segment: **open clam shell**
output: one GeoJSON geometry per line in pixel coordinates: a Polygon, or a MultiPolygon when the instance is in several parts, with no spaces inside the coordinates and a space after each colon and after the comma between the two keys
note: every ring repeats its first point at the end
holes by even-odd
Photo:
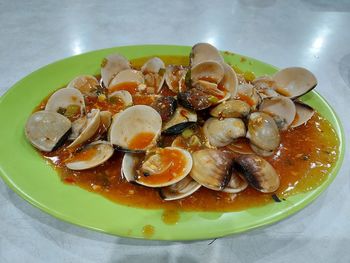
{"type": "Polygon", "coordinates": [[[238,193],[244,190],[248,187],[248,183],[247,182],[239,172],[233,169],[232,172],[230,180],[227,185],[222,191],[224,192],[231,193],[238,193]]]}
{"type": "Polygon", "coordinates": [[[242,174],[242,175],[252,187],[264,193],[271,193],[277,190],[280,184],[280,179],[277,173],[273,167],[263,158],[256,155],[242,155],[235,158],[234,163],[234,168],[242,174]]]}
{"type": "Polygon", "coordinates": [[[112,54],[103,59],[103,60],[101,64],[101,75],[103,83],[105,87],[108,87],[112,79],[120,72],[127,69],[130,69],[130,64],[128,60],[126,58],[119,54],[112,54]]]}
{"type": "Polygon", "coordinates": [[[265,112],[269,114],[273,117],[276,122],[277,126],[282,130],[287,130],[288,128],[292,123],[295,118],[296,112],[296,108],[294,102],[290,99],[286,97],[281,96],[277,96],[279,97],[265,98],[259,106],[259,110],[265,112]]]}
{"type": "Polygon", "coordinates": [[[108,85],[108,90],[111,91],[115,90],[115,88],[120,86],[120,90],[123,90],[122,84],[123,85],[126,83],[134,83],[136,87],[137,86],[144,83],[144,77],[141,72],[136,70],[130,69],[125,69],[127,70],[120,71],[110,82],[109,87],[108,85]]]}
{"type": "Polygon", "coordinates": [[[96,92],[100,87],[99,81],[93,76],[89,75],[84,75],[74,78],[67,86],[67,88],[75,88],[79,90],[83,95],[90,96],[97,96],[97,94],[96,92]]]}
{"type": "Polygon", "coordinates": [[[187,69],[182,66],[174,65],[170,65],[166,67],[165,76],[165,81],[169,89],[175,93],[177,93],[185,90],[186,86],[185,85],[185,78],[187,71],[187,69]]]}
{"type": "Polygon", "coordinates": [[[311,119],[315,112],[315,110],[310,106],[304,103],[299,101],[295,101],[296,113],[295,118],[292,123],[290,127],[295,128],[306,123],[307,121],[311,119]]]}
{"type": "Polygon", "coordinates": [[[209,80],[209,81],[217,84],[223,79],[225,72],[223,66],[219,63],[215,61],[204,61],[204,62],[197,64],[191,68],[191,79],[192,83],[196,83],[199,80],[209,80]]]}
{"type": "Polygon", "coordinates": [[[219,84],[220,85],[230,94],[230,98],[234,98],[236,96],[238,89],[238,79],[236,74],[232,67],[230,66],[226,63],[222,63],[222,65],[224,69],[224,74],[223,78],[219,84]]]}
{"type": "Polygon", "coordinates": [[[57,112],[59,111],[68,109],[68,107],[70,107],[74,106],[79,107],[80,115],[83,116],[85,112],[85,105],[84,98],[82,94],[78,89],[74,88],[64,88],[58,90],[50,96],[45,107],[46,112],[47,111],[57,112]]]}
{"type": "Polygon", "coordinates": [[[108,95],[109,100],[113,100],[113,98],[115,98],[120,101],[123,102],[125,108],[126,107],[133,105],[133,100],[132,96],[129,91],[123,90],[117,90],[108,95]]]}
{"type": "Polygon", "coordinates": [[[92,168],[100,165],[108,160],[113,154],[114,150],[112,146],[109,142],[105,141],[97,141],[85,146],[82,150],[77,153],[65,164],[68,169],[75,170],[84,170],[92,168]]]}
{"type": "Polygon", "coordinates": [[[92,109],[90,113],[88,113],[86,117],[86,121],[83,129],[81,129],[81,133],[79,135],[67,148],[71,148],[80,145],[88,140],[95,134],[99,127],[100,123],[100,110],[98,109],[92,109]]]}
{"type": "Polygon", "coordinates": [[[192,194],[198,190],[201,186],[200,184],[199,184],[189,176],[187,176],[178,182],[169,186],[160,188],[159,193],[162,199],[168,201],[181,199],[191,195],[192,194]]]}
{"type": "Polygon", "coordinates": [[[210,60],[215,61],[219,63],[223,63],[224,61],[218,50],[212,45],[207,43],[197,43],[197,44],[193,46],[191,51],[190,58],[191,66],[194,66],[205,61],[209,61],[210,60]]]}
{"type": "Polygon", "coordinates": [[[246,133],[245,123],[239,118],[226,118],[221,120],[214,118],[209,118],[204,124],[203,128],[203,132],[206,137],[211,145],[215,147],[222,147],[228,145],[236,139],[240,137],[244,137],[246,133]]]}
{"type": "Polygon", "coordinates": [[[180,106],[178,106],[174,114],[170,120],[164,124],[163,128],[162,129],[162,133],[168,135],[173,135],[181,133],[182,131],[191,126],[195,123],[197,122],[197,114],[193,111],[188,110],[180,106]]]}
{"type": "Polygon", "coordinates": [[[130,182],[136,182],[139,184],[150,187],[164,187],[175,184],[188,175],[192,167],[192,158],[190,153],[183,149],[175,147],[167,147],[165,148],[158,148],[144,156],[144,155],[128,153],[124,155],[122,163],[122,172],[124,177],[130,182]]]}
{"type": "Polygon", "coordinates": [[[136,105],[128,108],[121,112],[114,115],[109,131],[109,141],[114,145],[118,147],[118,149],[126,151],[144,151],[154,146],[160,134],[162,125],[161,117],[157,111],[150,106],[142,105],[136,105]]]}
{"type": "Polygon", "coordinates": [[[69,119],[55,112],[43,111],[39,111],[32,114],[27,121],[25,127],[25,134],[30,143],[36,148],[42,151],[49,152],[60,146],[67,138],[70,132],[71,128],[71,123],[69,119]]]}
{"type": "Polygon", "coordinates": [[[213,190],[220,191],[224,189],[228,183],[230,179],[231,175],[232,159],[229,154],[219,150],[213,149],[204,149],[192,153],[193,165],[190,175],[193,179],[203,186],[213,190]]]}
{"type": "Polygon", "coordinates": [[[317,86],[317,80],[313,73],[306,69],[301,67],[289,67],[279,71],[272,77],[275,82],[275,90],[283,95],[292,99],[297,98],[305,94],[317,86]]]}

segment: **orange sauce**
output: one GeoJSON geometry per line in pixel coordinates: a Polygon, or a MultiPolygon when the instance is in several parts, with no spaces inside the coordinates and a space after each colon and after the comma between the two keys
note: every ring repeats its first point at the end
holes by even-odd
{"type": "MultiPolygon", "coordinates": [[[[129,183],[120,174],[123,153],[116,151],[110,159],[102,165],[94,168],[82,171],[72,171],[66,168],[65,162],[72,154],[73,149],[67,149],[68,142],[62,147],[50,153],[41,152],[42,156],[48,159],[57,171],[63,182],[76,185],[92,192],[102,195],[115,202],[129,206],[147,208],[160,208],[166,211],[177,211],[181,210],[192,211],[230,211],[243,210],[250,207],[261,206],[274,201],[271,194],[263,194],[249,187],[241,193],[233,194],[213,191],[202,187],[192,195],[183,199],[172,201],[166,201],[162,200],[156,189],[129,183]]],[[[296,128],[281,133],[281,142],[279,147],[271,157],[266,158],[276,170],[281,180],[281,185],[275,193],[282,201],[295,194],[309,191],[316,188],[326,180],[329,173],[333,168],[338,158],[339,152],[339,143],[338,138],[330,123],[316,112],[310,121],[296,128]]],[[[96,98],[88,98],[86,105],[88,111],[95,107],[101,110],[108,110],[115,113],[121,110],[118,105],[114,105],[106,101],[100,101],[96,98]]],[[[188,58],[180,57],[166,57],[160,56],[163,61],[168,64],[178,62],[184,65],[188,58]]],[[[164,222],[176,222],[176,212],[164,212],[163,217],[164,222]]],[[[154,234],[154,227],[148,225],[143,228],[144,235],[149,237],[154,234]]],[[[249,150],[248,140],[240,140],[237,146],[243,149],[249,150]]],[[[148,59],[144,58],[136,61],[131,61],[132,65],[141,64],[148,59]]],[[[47,98],[40,103],[36,110],[44,109],[47,98]]],[[[135,139],[135,147],[139,145],[138,139],[135,139]]],[[[153,139],[153,134],[148,140],[153,139]]],[[[164,147],[170,145],[165,143],[164,147]]]]}
{"type": "Polygon", "coordinates": [[[240,93],[238,93],[237,96],[238,99],[246,102],[247,103],[251,106],[255,105],[254,101],[248,96],[240,93]]]}
{"type": "Polygon", "coordinates": [[[109,89],[109,93],[111,93],[115,91],[124,90],[128,91],[131,95],[134,95],[138,90],[138,83],[134,82],[125,82],[118,84],[110,88],[109,89]]]}
{"type": "Polygon", "coordinates": [[[163,214],[162,215],[162,220],[165,224],[172,225],[177,224],[180,218],[180,215],[178,210],[164,210],[163,214]]]}
{"type": "Polygon", "coordinates": [[[154,138],[155,134],[151,132],[142,132],[133,137],[133,138],[129,143],[128,147],[131,149],[137,150],[138,149],[143,149],[147,147],[152,141],[154,138]]]}
{"type": "Polygon", "coordinates": [[[89,160],[93,158],[97,151],[97,148],[95,147],[89,147],[89,148],[82,150],[82,151],[75,154],[74,155],[73,157],[68,159],[69,161],[70,162],[85,161],[89,160]]]}
{"type": "Polygon", "coordinates": [[[161,154],[160,158],[160,162],[161,162],[160,166],[166,168],[162,172],[154,174],[150,176],[146,176],[140,175],[139,180],[144,183],[149,184],[157,185],[162,184],[169,182],[182,175],[182,173],[187,163],[181,152],[177,150],[167,149],[162,149],[160,153],[161,154]]]}
{"type": "Polygon", "coordinates": [[[153,236],[155,232],[155,230],[154,226],[150,225],[145,225],[142,230],[143,235],[145,238],[149,238],[153,236]]]}

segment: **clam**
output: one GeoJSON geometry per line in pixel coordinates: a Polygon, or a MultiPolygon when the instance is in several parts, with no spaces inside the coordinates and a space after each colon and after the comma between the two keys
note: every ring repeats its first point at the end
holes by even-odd
{"type": "Polygon", "coordinates": [[[132,96],[129,91],[123,90],[117,90],[108,95],[109,102],[110,101],[119,101],[123,103],[124,107],[127,107],[133,105],[133,100],[132,96]]]}
{"type": "Polygon", "coordinates": [[[234,168],[241,173],[241,174],[249,184],[256,189],[264,193],[271,193],[277,190],[280,184],[280,179],[277,173],[270,163],[261,157],[251,154],[253,155],[242,155],[235,158],[234,163],[234,168]]]}
{"type": "Polygon", "coordinates": [[[68,140],[74,141],[79,136],[86,125],[87,119],[86,115],[83,116],[72,122],[72,125],[71,132],[69,136],[68,140]]]}
{"type": "Polygon", "coordinates": [[[317,80],[315,76],[308,70],[304,68],[300,67],[289,67],[291,68],[286,68],[279,71],[272,77],[275,82],[275,90],[283,95],[292,99],[297,98],[305,94],[317,86],[317,80]]]}
{"type": "Polygon", "coordinates": [[[222,65],[224,69],[224,74],[223,78],[219,84],[225,90],[230,94],[230,98],[234,98],[236,96],[238,89],[238,79],[236,74],[232,67],[230,66],[226,63],[222,63],[222,65]]]}
{"type": "Polygon", "coordinates": [[[238,89],[236,97],[237,98],[246,102],[250,105],[252,109],[256,109],[256,107],[260,104],[261,100],[261,98],[259,94],[252,84],[244,83],[239,85],[238,84],[238,89]]]}
{"type": "Polygon", "coordinates": [[[307,121],[311,119],[315,112],[313,108],[308,105],[303,103],[299,101],[295,101],[296,113],[295,118],[292,123],[290,127],[295,128],[306,123],[307,121]]]}
{"type": "Polygon", "coordinates": [[[71,144],[66,147],[68,148],[75,147],[79,145],[80,145],[88,140],[95,134],[99,127],[100,123],[100,110],[98,109],[92,109],[90,113],[87,114],[86,119],[86,120],[81,128],[81,125],[79,131],[78,130],[79,135],[71,144]]]}
{"type": "Polygon", "coordinates": [[[219,63],[215,61],[204,61],[204,62],[197,64],[191,68],[191,83],[195,83],[199,80],[206,80],[217,84],[223,79],[225,72],[223,66],[219,63]]]}
{"type": "Polygon", "coordinates": [[[228,153],[219,150],[213,149],[204,149],[192,153],[193,165],[190,175],[193,179],[203,186],[210,189],[218,191],[223,190],[226,186],[230,180],[231,174],[232,159],[228,153]]]}
{"type": "Polygon", "coordinates": [[[277,126],[282,130],[287,130],[288,128],[292,123],[295,117],[296,113],[296,108],[294,102],[290,99],[286,97],[282,96],[277,96],[279,97],[265,98],[259,106],[259,110],[265,112],[269,114],[273,117],[276,122],[277,126]]]}
{"type": "Polygon", "coordinates": [[[97,93],[98,89],[100,89],[100,85],[98,81],[94,76],[87,75],[83,75],[75,78],[67,85],[67,88],[75,88],[79,90],[83,95],[90,96],[95,96],[99,95],[97,93]]]}
{"type": "Polygon", "coordinates": [[[121,90],[125,89],[124,85],[125,86],[129,87],[130,86],[136,90],[137,89],[139,85],[144,83],[144,77],[141,72],[136,70],[130,69],[125,69],[127,70],[120,71],[111,81],[107,89],[111,92],[117,90],[121,90]]]}
{"type": "Polygon", "coordinates": [[[213,101],[211,97],[203,91],[195,88],[193,88],[189,90],[184,92],[179,92],[177,96],[178,103],[180,104],[186,108],[197,111],[209,108],[213,103],[213,102],[217,102],[217,100],[213,101]]]}
{"type": "Polygon", "coordinates": [[[160,134],[162,125],[161,117],[157,111],[150,106],[140,105],[136,105],[128,108],[121,112],[114,115],[109,131],[109,141],[121,150],[128,151],[144,151],[154,146],[160,134]]]}
{"type": "Polygon", "coordinates": [[[72,170],[84,170],[92,168],[100,165],[108,160],[113,154],[114,150],[112,146],[109,142],[105,141],[97,141],[85,146],[82,150],[78,152],[71,158],[65,163],[66,167],[72,170]]]}
{"type": "Polygon", "coordinates": [[[190,55],[190,59],[191,65],[192,67],[196,65],[205,61],[210,61],[208,60],[214,61],[220,63],[220,64],[224,62],[224,61],[218,50],[213,46],[207,43],[198,43],[192,47],[192,50],[190,55]]]}
{"type": "Polygon", "coordinates": [[[201,186],[200,184],[199,184],[189,176],[187,176],[178,182],[169,186],[160,188],[159,193],[162,199],[168,201],[172,200],[176,200],[184,198],[192,194],[198,190],[201,186]]]}
{"type": "Polygon", "coordinates": [[[183,130],[191,126],[195,123],[197,122],[197,114],[194,112],[186,109],[180,106],[178,106],[175,112],[172,117],[169,121],[165,123],[162,129],[162,133],[166,135],[173,135],[181,133],[183,130]]]}
{"type": "Polygon", "coordinates": [[[170,120],[174,114],[176,110],[177,106],[177,101],[174,97],[170,96],[158,96],[155,100],[151,105],[151,107],[155,109],[160,115],[162,119],[163,122],[166,122],[170,120]]]}
{"type": "Polygon", "coordinates": [[[185,80],[186,72],[187,74],[187,69],[182,66],[174,65],[170,65],[166,67],[165,76],[165,81],[169,89],[175,93],[181,92],[186,90],[185,80]]]}
{"type": "Polygon", "coordinates": [[[40,150],[45,152],[49,152],[54,150],[60,146],[65,140],[68,136],[70,132],[71,128],[71,123],[69,119],[55,112],[43,111],[39,111],[32,114],[27,121],[25,127],[25,134],[30,143],[35,147],[40,150]]]}
{"type": "Polygon", "coordinates": [[[105,129],[106,130],[108,129],[111,123],[112,113],[108,111],[100,111],[100,124],[102,124],[102,125],[105,129]]]}
{"type": "Polygon", "coordinates": [[[204,124],[203,128],[203,132],[209,142],[209,144],[215,147],[222,147],[227,145],[231,143],[236,139],[240,137],[244,137],[246,133],[245,124],[241,119],[237,118],[226,118],[221,120],[214,118],[209,118],[204,124]]]}
{"type": "Polygon", "coordinates": [[[278,94],[274,89],[275,83],[271,76],[262,76],[253,80],[252,83],[254,87],[257,91],[261,97],[262,99],[267,98],[279,96],[279,92],[278,94]]]}
{"type": "Polygon", "coordinates": [[[78,89],[72,88],[64,88],[58,90],[50,96],[45,107],[46,111],[58,112],[68,117],[74,116],[80,112],[80,115],[83,116],[85,112],[85,105],[84,98],[82,94],[78,89]]]}
{"type": "Polygon", "coordinates": [[[279,130],[273,118],[267,114],[262,112],[254,112],[249,115],[248,120],[248,131],[246,137],[250,139],[251,144],[263,150],[271,153],[279,146],[280,140],[279,130]]]}
{"type": "Polygon", "coordinates": [[[214,108],[210,111],[211,116],[219,118],[241,118],[245,117],[249,114],[250,110],[250,106],[246,102],[239,100],[229,100],[223,102],[219,104],[214,108]]]}
{"type": "Polygon", "coordinates": [[[128,60],[126,58],[119,54],[112,54],[103,59],[103,60],[101,64],[101,75],[103,83],[105,87],[109,87],[109,85],[112,79],[120,72],[127,69],[130,69],[130,64],[128,60]]]}
{"type": "Polygon", "coordinates": [[[222,191],[224,192],[231,193],[236,193],[240,192],[244,190],[248,187],[248,183],[247,182],[239,172],[233,169],[232,172],[230,180],[227,185],[222,191]]]}
{"type": "Polygon", "coordinates": [[[162,87],[165,80],[165,65],[163,61],[158,57],[154,57],[150,59],[142,66],[141,70],[145,77],[145,84],[149,87],[154,87],[156,93],[159,93],[162,87]]]}
{"type": "Polygon", "coordinates": [[[205,94],[209,95],[211,100],[212,104],[217,104],[230,98],[230,94],[227,91],[220,89],[218,84],[203,80],[197,80],[199,81],[195,82],[194,87],[199,90],[202,90],[205,94]]]}
{"type": "Polygon", "coordinates": [[[136,182],[139,184],[150,187],[163,187],[175,184],[187,176],[191,170],[192,166],[192,158],[190,153],[183,149],[175,147],[168,147],[164,148],[157,148],[154,150],[147,153],[143,160],[140,155],[129,153],[125,154],[122,163],[122,172],[124,177],[130,182],[136,182]]]}

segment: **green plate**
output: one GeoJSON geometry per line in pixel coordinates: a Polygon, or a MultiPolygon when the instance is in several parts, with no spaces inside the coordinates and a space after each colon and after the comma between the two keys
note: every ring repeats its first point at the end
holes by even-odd
{"type": "MultiPolygon", "coordinates": [[[[95,51],[65,59],[46,66],[32,73],[14,85],[0,100],[0,121],[2,125],[0,131],[0,173],[4,181],[17,193],[27,201],[44,211],[62,220],[92,229],[121,236],[139,238],[145,238],[142,232],[144,225],[154,225],[155,232],[151,239],[168,240],[183,240],[206,239],[242,232],[278,221],[300,210],[321,194],[334,179],[341,165],[344,153],[344,137],[340,122],[333,110],[319,94],[312,92],[303,98],[305,102],[309,104],[315,108],[332,123],[340,139],[340,154],[337,162],[326,181],[318,188],[310,192],[289,197],[287,202],[273,203],[262,207],[254,208],[239,212],[181,212],[179,222],[175,225],[167,225],[161,220],[162,210],[152,210],[129,207],[114,203],[99,195],[84,190],[78,187],[63,184],[54,170],[43,160],[26,140],[24,134],[24,126],[27,119],[36,105],[45,97],[56,89],[66,84],[77,75],[86,74],[98,74],[100,69],[100,63],[103,57],[114,52],[121,53],[130,59],[153,55],[188,55],[191,47],[179,46],[149,45],[119,47],[95,51]]],[[[251,70],[257,75],[274,73],[277,69],[272,66],[250,58],[242,59],[240,55],[223,53],[226,60],[244,70],[251,70]]]]}

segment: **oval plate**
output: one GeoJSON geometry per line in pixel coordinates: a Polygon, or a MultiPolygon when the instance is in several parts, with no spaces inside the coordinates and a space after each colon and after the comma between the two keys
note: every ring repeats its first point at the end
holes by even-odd
{"type": "MultiPolygon", "coordinates": [[[[166,240],[189,240],[214,238],[245,231],[278,221],[300,210],[316,198],[334,179],[341,165],[344,153],[344,137],[340,122],[331,108],[321,96],[314,92],[303,97],[303,101],[317,109],[320,113],[332,123],[340,139],[339,159],[327,179],[320,187],[304,194],[299,194],[288,198],[288,202],[272,203],[265,206],[238,212],[181,212],[179,222],[175,225],[165,225],[161,218],[163,210],[151,210],[124,206],[114,203],[103,197],[74,186],[63,184],[53,168],[45,162],[26,140],[24,134],[24,126],[27,119],[36,105],[49,94],[56,89],[61,87],[78,75],[85,74],[99,74],[101,60],[106,56],[114,52],[121,53],[130,59],[154,55],[188,55],[191,48],[184,46],[144,45],[119,47],[95,51],[65,59],[46,66],[32,73],[14,85],[0,100],[0,123],[4,124],[0,130],[0,173],[6,183],[17,193],[27,201],[44,211],[58,218],[71,223],[107,233],[126,237],[145,238],[142,232],[144,225],[152,225],[156,229],[151,239],[166,240]]],[[[225,61],[238,66],[243,70],[253,71],[257,76],[274,73],[277,69],[272,66],[250,58],[241,59],[241,55],[224,52],[225,61]]]]}

